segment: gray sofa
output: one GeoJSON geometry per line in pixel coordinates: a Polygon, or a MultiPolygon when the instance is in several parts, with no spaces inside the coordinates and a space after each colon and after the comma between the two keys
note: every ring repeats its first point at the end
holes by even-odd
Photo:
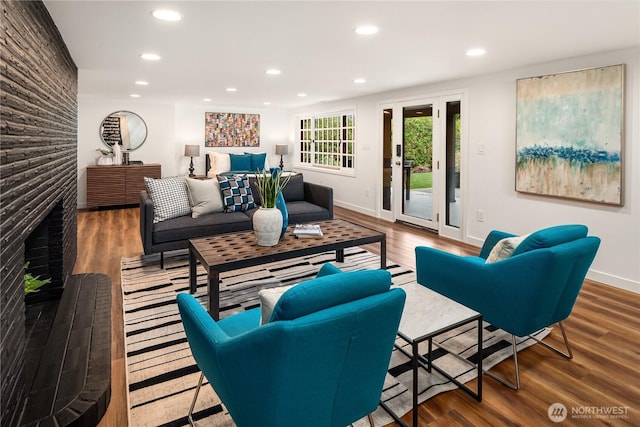
{"type": "MultiPolygon", "coordinates": [[[[188,248],[189,239],[239,231],[252,230],[252,217],[257,209],[252,209],[245,212],[217,213],[206,214],[196,218],[186,215],[153,224],[154,212],[152,200],[146,191],[141,191],[140,196],[140,231],[145,254],[161,253],[161,267],[163,267],[163,252],[168,251],[188,248]]],[[[289,215],[289,224],[319,221],[333,218],[333,191],[330,187],[304,182],[302,174],[296,174],[291,179],[288,185],[284,188],[283,193],[289,215]]],[[[251,187],[255,188],[254,180],[250,179],[251,187]]],[[[260,203],[258,197],[255,202],[260,203]]]]}

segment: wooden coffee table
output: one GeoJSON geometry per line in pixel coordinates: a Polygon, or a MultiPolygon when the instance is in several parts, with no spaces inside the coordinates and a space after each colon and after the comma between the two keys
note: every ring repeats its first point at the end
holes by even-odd
{"type": "Polygon", "coordinates": [[[293,234],[294,225],[290,226],[277,245],[270,247],[259,246],[253,231],[229,233],[203,238],[189,240],[190,292],[195,293],[197,288],[196,273],[197,262],[201,263],[207,273],[208,307],[209,313],[215,320],[219,320],[219,273],[224,272],[329,251],[336,250],[336,261],[343,262],[345,248],[380,242],[380,269],[386,269],[386,237],[385,233],[340,219],[313,222],[319,224],[323,233],[323,237],[298,239],[293,234]]]}

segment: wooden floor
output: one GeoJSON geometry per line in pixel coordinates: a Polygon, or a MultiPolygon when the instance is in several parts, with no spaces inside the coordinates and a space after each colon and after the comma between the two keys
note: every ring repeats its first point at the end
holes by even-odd
{"type": "MultiPolygon", "coordinates": [[[[546,413],[552,403],[563,403],[569,411],[569,418],[560,425],[640,425],[640,295],[587,280],[570,318],[564,323],[574,351],[574,360],[566,360],[538,345],[519,353],[522,387],[520,391],[512,391],[485,376],[483,401],[479,403],[459,390],[441,394],[419,406],[419,426],[515,426],[552,425],[546,413]],[[573,418],[572,411],[578,411],[583,418],[573,418]],[[620,418],[606,417],[615,410],[620,418]]],[[[142,254],[137,208],[79,212],[78,222],[78,257],[74,273],[94,272],[107,274],[113,282],[112,307],[112,400],[100,426],[127,426],[127,410],[120,272],[120,258],[142,254]]],[[[334,215],[384,231],[387,235],[387,258],[403,266],[415,268],[414,247],[420,245],[430,246],[461,255],[477,253],[476,248],[438,237],[425,231],[401,224],[394,224],[337,207],[334,215]]],[[[513,363],[508,359],[493,369],[501,375],[513,375],[513,363]]],[[[552,343],[561,344],[561,337],[557,328],[548,339],[552,343]]],[[[378,245],[372,245],[369,250],[376,253],[378,245]]],[[[411,418],[409,414],[403,418],[409,423],[411,418]]]]}

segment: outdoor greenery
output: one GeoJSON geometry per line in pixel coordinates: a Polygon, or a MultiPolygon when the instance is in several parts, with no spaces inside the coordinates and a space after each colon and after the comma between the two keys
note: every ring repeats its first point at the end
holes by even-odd
{"type": "Polygon", "coordinates": [[[426,117],[420,117],[406,118],[404,121],[404,158],[413,160],[413,166],[421,165],[430,168],[432,163],[432,159],[433,137],[432,133],[433,125],[433,119],[430,115],[426,117]]]}
{"type": "MultiPolygon", "coordinates": [[[[51,283],[51,278],[44,279],[40,279],[40,275],[35,277],[30,273],[24,273],[24,291],[25,295],[33,292],[37,292],[40,287],[46,284],[51,283]]],[[[25,270],[29,267],[29,261],[24,266],[25,270]]]]}
{"type": "Polygon", "coordinates": [[[424,173],[415,173],[411,174],[410,188],[415,189],[432,188],[432,172],[426,172],[424,173]]]}

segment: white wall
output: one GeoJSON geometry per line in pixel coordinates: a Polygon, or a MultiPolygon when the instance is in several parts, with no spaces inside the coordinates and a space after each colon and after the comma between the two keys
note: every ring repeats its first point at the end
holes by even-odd
{"type": "MultiPolygon", "coordinates": [[[[80,96],[78,102],[78,205],[80,209],[86,208],[86,166],[95,164],[98,153],[96,149],[105,147],[100,138],[99,129],[104,117],[115,111],[126,110],[135,112],[145,120],[148,130],[148,138],[141,147],[130,154],[130,160],[142,160],[145,164],[158,163],[162,165],[162,176],[171,176],[188,174],[189,158],[184,157],[184,144],[199,144],[201,156],[194,158],[194,174],[205,174],[205,162],[204,153],[208,151],[243,152],[267,152],[268,165],[275,166],[279,163],[279,158],[275,154],[275,145],[285,143],[288,123],[288,117],[285,110],[272,108],[256,109],[241,109],[221,106],[201,105],[179,105],[150,103],[139,99],[126,102],[114,100],[80,96]],[[213,148],[204,146],[204,124],[205,112],[235,112],[260,114],[260,147],[213,148]]],[[[79,71],[81,79],[83,70],[79,71]]]]}
{"type": "Polygon", "coordinates": [[[335,204],[357,209],[367,214],[376,215],[378,207],[379,180],[382,148],[380,135],[379,104],[397,99],[426,96],[464,90],[467,96],[467,146],[462,148],[466,167],[463,171],[463,190],[467,196],[464,206],[463,241],[479,246],[491,229],[499,229],[519,234],[526,233],[542,227],[564,223],[582,223],[588,226],[591,234],[599,236],[603,241],[588,277],[595,280],[640,293],[640,134],[638,121],[640,116],[640,53],[638,49],[627,49],[583,57],[536,65],[500,73],[389,92],[365,97],[315,105],[291,111],[289,119],[289,137],[291,144],[295,139],[298,115],[334,111],[352,107],[356,108],[357,159],[355,177],[347,177],[304,170],[305,179],[333,186],[335,204]],[[625,166],[625,206],[618,207],[515,193],[515,81],[520,78],[621,63],[626,63],[625,166]],[[476,222],[474,213],[479,209],[485,210],[485,222],[476,222]],[[478,144],[484,144],[485,154],[478,154],[478,144]]]}

